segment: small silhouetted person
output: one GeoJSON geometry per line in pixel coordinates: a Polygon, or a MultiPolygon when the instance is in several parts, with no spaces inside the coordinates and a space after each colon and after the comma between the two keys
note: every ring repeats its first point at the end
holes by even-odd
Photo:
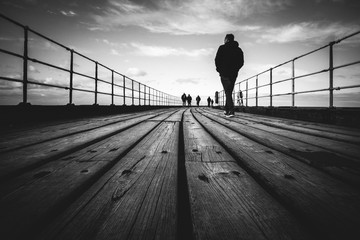
{"type": "Polygon", "coordinates": [[[238,106],[243,106],[243,94],[241,90],[237,93],[237,103],[240,105],[238,106]]]}
{"type": "Polygon", "coordinates": [[[191,105],[192,98],[189,93],[187,97],[188,106],[192,106],[191,105]]]}
{"type": "Polygon", "coordinates": [[[207,98],[208,106],[209,108],[211,103],[211,98],[209,97],[207,98]]]}
{"type": "Polygon", "coordinates": [[[201,99],[199,95],[196,97],[197,106],[199,106],[199,101],[200,103],[201,99]]]}
{"type": "Polygon", "coordinates": [[[213,107],[214,101],[215,100],[211,99],[211,107],[213,107]]]}
{"type": "Polygon", "coordinates": [[[186,102],[187,98],[185,93],[183,93],[183,95],[181,97],[183,104],[183,106],[186,106],[186,102]]]}
{"type": "Polygon", "coordinates": [[[226,96],[225,113],[226,117],[230,117],[234,116],[234,103],[232,98],[232,94],[238,73],[238,72],[244,63],[244,58],[242,49],[239,46],[238,42],[234,40],[234,34],[227,34],[224,40],[224,44],[219,47],[216,55],[215,60],[216,69],[219,73],[224,90],[226,96]]]}
{"type": "Polygon", "coordinates": [[[240,91],[239,93],[241,106],[243,106],[243,94],[241,90],[240,91]]]}

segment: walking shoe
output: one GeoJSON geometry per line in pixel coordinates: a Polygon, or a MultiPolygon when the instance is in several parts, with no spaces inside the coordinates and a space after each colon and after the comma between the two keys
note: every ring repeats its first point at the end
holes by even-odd
{"type": "Polygon", "coordinates": [[[235,115],[233,111],[232,112],[228,112],[230,113],[226,116],[230,117],[234,117],[235,115]]]}

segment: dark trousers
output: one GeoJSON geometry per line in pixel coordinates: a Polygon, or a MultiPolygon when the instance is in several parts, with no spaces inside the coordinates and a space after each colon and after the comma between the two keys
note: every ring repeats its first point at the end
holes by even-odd
{"type": "Polygon", "coordinates": [[[235,111],[234,110],[234,103],[232,98],[232,94],[234,87],[234,85],[236,81],[236,77],[227,77],[221,76],[221,80],[224,90],[226,96],[226,100],[225,109],[227,113],[235,111]]]}

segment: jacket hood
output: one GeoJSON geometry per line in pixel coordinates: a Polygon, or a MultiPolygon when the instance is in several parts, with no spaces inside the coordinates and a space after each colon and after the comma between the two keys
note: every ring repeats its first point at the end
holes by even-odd
{"type": "Polygon", "coordinates": [[[225,46],[234,47],[238,47],[239,45],[237,41],[231,41],[226,43],[225,42],[225,46]]]}

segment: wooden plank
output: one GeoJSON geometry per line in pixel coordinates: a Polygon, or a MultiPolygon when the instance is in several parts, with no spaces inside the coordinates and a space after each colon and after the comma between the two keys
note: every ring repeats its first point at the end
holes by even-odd
{"type": "Polygon", "coordinates": [[[274,199],[247,173],[237,165],[234,159],[195,121],[191,115],[187,112],[184,119],[184,127],[186,174],[188,182],[190,199],[190,204],[194,233],[196,239],[304,239],[310,239],[310,235],[307,229],[304,228],[295,217],[274,199]],[[192,156],[194,145],[196,145],[199,153],[206,156],[211,156],[211,158],[204,158],[205,161],[196,161],[192,156]],[[210,154],[206,152],[214,152],[213,148],[209,148],[203,147],[205,142],[210,146],[215,146],[220,153],[210,154]]]}
{"type": "Polygon", "coordinates": [[[77,201],[73,204],[52,224],[39,235],[36,239],[86,239],[90,238],[105,239],[134,239],[176,239],[176,189],[179,129],[179,122],[163,122],[114,166],[112,170],[106,174],[77,201]]]}
{"type": "Polygon", "coordinates": [[[349,239],[360,234],[360,221],[358,217],[360,213],[360,195],[359,191],[311,167],[277,151],[255,142],[224,126],[216,123],[212,121],[200,114],[195,113],[195,116],[208,131],[237,159],[240,165],[266,189],[284,205],[311,225],[322,233],[324,238],[331,239],[349,239]]]}
{"type": "Polygon", "coordinates": [[[2,228],[0,232],[0,236],[12,236],[7,239],[14,239],[27,238],[37,232],[50,220],[59,213],[78,196],[83,192],[95,181],[99,178],[110,168],[145,135],[149,133],[158,123],[149,121],[142,123],[130,129],[128,129],[104,140],[53,162],[46,164],[40,168],[28,172],[8,182],[0,184],[1,199],[0,200],[0,221],[2,228]]]}
{"type": "MultiPolygon", "coordinates": [[[[249,119],[253,119],[253,118],[259,121],[262,121],[275,123],[284,124],[288,126],[296,126],[308,129],[311,129],[319,131],[323,131],[332,133],[336,133],[346,135],[358,137],[360,137],[360,129],[343,126],[338,125],[334,125],[321,123],[305,121],[291,119],[275,117],[273,116],[266,116],[258,114],[246,113],[242,112],[236,115],[249,119]]],[[[214,112],[220,113],[223,111],[218,111],[215,109],[211,109],[213,113],[214,112]]]]}
{"type": "MultiPolygon", "coordinates": [[[[303,142],[289,138],[292,133],[290,132],[279,135],[277,129],[270,129],[262,127],[263,125],[246,122],[244,120],[235,118],[229,119],[210,114],[206,112],[201,112],[203,114],[211,119],[227,126],[231,129],[245,136],[250,139],[268,147],[276,150],[293,157],[324,171],[338,178],[354,185],[360,187],[360,159],[357,158],[360,156],[360,150],[354,145],[341,142],[336,142],[339,144],[332,146],[335,148],[341,146],[348,152],[356,154],[356,157],[349,158],[348,156],[324,149],[318,147],[307,143],[315,141],[311,139],[315,136],[306,136],[303,142]]],[[[332,140],[322,139],[323,142],[329,142],[332,140]]],[[[296,137],[301,138],[300,136],[294,136],[296,137]]]]}
{"type": "Polygon", "coordinates": [[[293,121],[285,119],[276,119],[268,117],[260,117],[257,115],[248,115],[240,113],[236,115],[237,117],[249,120],[255,121],[264,125],[272,126],[273,127],[280,128],[306,134],[339,141],[360,145],[360,138],[358,134],[354,134],[359,131],[357,129],[349,130],[351,129],[346,130],[342,130],[338,126],[327,127],[329,128],[323,127],[322,129],[308,128],[309,124],[293,124],[293,121]],[[339,129],[336,131],[333,129],[339,129]]]}
{"type": "Polygon", "coordinates": [[[114,116],[108,117],[101,117],[82,119],[70,122],[61,122],[54,124],[27,130],[21,129],[5,134],[1,134],[0,143],[0,152],[10,151],[22,148],[28,146],[59,138],[68,136],[106,126],[108,125],[120,123],[122,121],[128,120],[142,116],[153,114],[159,114],[163,111],[157,110],[155,111],[151,111],[129,114],[122,114],[114,116]]]}
{"type": "Polygon", "coordinates": [[[187,111],[184,118],[183,122],[184,130],[183,128],[184,133],[185,153],[186,161],[204,162],[223,161],[229,161],[229,158],[223,156],[223,148],[217,143],[211,139],[208,134],[198,122],[191,116],[190,112],[187,111]]]}
{"type": "Polygon", "coordinates": [[[44,163],[63,156],[109,137],[130,127],[157,115],[148,115],[124,121],[118,124],[114,124],[88,131],[52,140],[39,144],[20,149],[15,152],[9,152],[0,154],[1,161],[0,162],[0,179],[4,179],[18,174],[30,167],[38,166],[44,163]]]}

